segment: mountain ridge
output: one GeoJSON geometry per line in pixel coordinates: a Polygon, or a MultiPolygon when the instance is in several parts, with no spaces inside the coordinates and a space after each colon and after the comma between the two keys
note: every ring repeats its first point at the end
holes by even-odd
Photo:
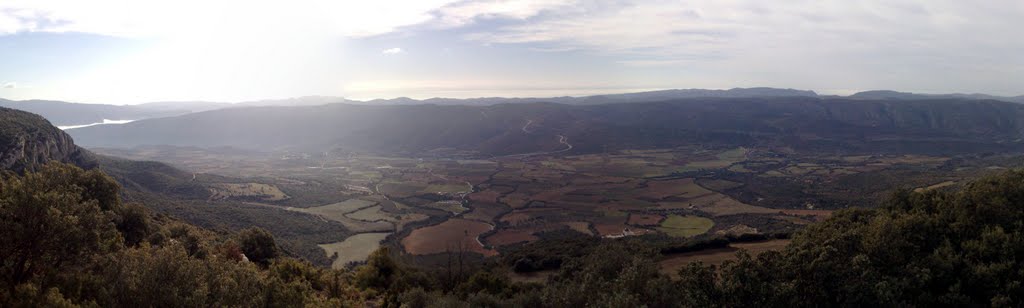
{"type": "Polygon", "coordinates": [[[429,153],[436,150],[468,151],[484,156],[553,151],[565,148],[558,136],[565,136],[576,154],[608,149],[668,147],[701,142],[726,146],[761,144],[857,151],[884,151],[891,148],[941,150],[940,144],[949,143],[948,151],[974,151],[1018,146],[1024,125],[1024,105],[998,101],[944,98],[924,100],[864,100],[805,97],[777,97],[773,98],[712,98],[682,99],[641,103],[570,105],[551,103],[500,104],[483,106],[449,105],[362,105],[340,104],[298,107],[264,107],[225,109],[167,118],[145,120],[121,125],[97,126],[68,131],[84,145],[99,147],[130,147],[143,145],[224,146],[261,150],[290,148],[322,151],[332,149],[386,153],[429,153]],[[520,129],[529,122],[531,130],[520,129]]]}
{"type": "Polygon", "coordinates": [[[332,96],[306,96],[290,98],[257,100],[232,103],[205,101],[176,101],[154,102],[131,105],[88,104],[46,100],[31,100],[17,101],[0,99],[0,106],[22,110],[42,115],[58,126],[76,126],[99,123],[109,120],[137,120],[172,116],[230,108],[242,108],[272,106],[311,106],[331,104],[380,105],[462,105],[479,106],[546,102],[573,105],[591,105],[625,103],[636,103],[677,99],[712,98],[757,98],[790,97],[844,98],[862,100],[919,100],[947,98],[982,100],[996,100],[1024,104],[1024,96],[997,96],[977,93],[971,94],[954,93],[950,94],[923,94],[885,90],[863,91],[847,96],[822,95],[813,91],[783,88],[755,87],[751,88],[735,88],[724,90],[702,89],[677,89],[583,96],[533,97],[498,97],[452,98],[437,97],[424,99],[416,99],[405,97],[386,99],[356,100],[332,96]]]}
{"type": "Polygon", "coordinates": [[[0,100],[0,107],[3,107],[20,110],[43,116],[56,126],[63,126],[84,125],[103,122],[103,120],[135,120],[158,117],[172,116],[190,113],[188,110],[174,109],[162,110],[150,109],[133,105],[127,105],[87,104],[48,100],[24,100],[20,101],[6,100],[0,100]]]}
{"type": "Polygon", "coordinates": [[[978,93],[972,93],[968,94],[962,93],[934,94],[924,94],[908,92],[903,92],[891,90],[871,90],[858,92],[847,97],[853,99],[887,99],[916,100],[942,98],[952,98],[982,100],[994,100],[1018,103],[1024,103],[1024,95],[1018,96],[1000,96],[978,93]]]}

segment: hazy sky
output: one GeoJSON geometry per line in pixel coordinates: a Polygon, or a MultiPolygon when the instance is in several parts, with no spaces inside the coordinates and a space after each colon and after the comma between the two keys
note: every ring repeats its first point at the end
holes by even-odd
{"type": "Polygon", "coordinates": [[[0,97],[12,99],[38,98],[116,104],[176,100],[236,101],[314,95],[346,96],[351,98],[410,97],[544,96],[589,94],[671,88],[789,87],[841,94],[868,89],[893,89],[928,93],[979,92],[1003,95],[1024,95],[1024,0],[967,0],[649,1],[480,1],[418,0],[413,1],[241,0],[186,0],[164,1],[128,0],[1,0],[0,5],[0,97]]]}

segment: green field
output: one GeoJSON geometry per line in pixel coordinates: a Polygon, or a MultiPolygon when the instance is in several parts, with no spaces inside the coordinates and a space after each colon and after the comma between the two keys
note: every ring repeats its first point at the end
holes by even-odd
{"type": "Polygon", "coordinates": [[[427,207],[439,209],[450,212],[454,214],[458,214],[468,210],[466,207],[462,206],[461,202],[452,200],[442,201],[431,203],[427,207]]]}
{"type": "Polygon", "coordinates": [[[601,209],[597,209],[606,217],[624,217],[628,216],[628,214],[624,212],[615,209],[605,208],[599,208],[601,209]]]}
{"type": "Polygon", "coordinates": [[[710,219],[697,216],[689,216],[671,215],[665,219],[657,229],[662,232],[673,237],[690,237],[701,234],[704,234],[714,226],[714,222],[710,219]]]}
{"type": "Polygon", "coordinates": [[[265,201],[281,201],[290,197],[275,186],[261,183],[224,183],[209,186],[213,195],[209,198],[216,200],[226,199],[236,197],[255,197],[265,201]]]}
{"type": "Polygon", "coordinates": [[[743,161],[748,151],[746,148],[740,147],[717,154],[715,160],[708,160],[691,162],[679,170],[683,172],[703,169],[711,169],[726,168],[735,163],[743,161]]]}
{"type": "Polygon", "coordinates": [[[377,202],[370,201],[359,199],[350,199],[342,202],[316,207],[295,210],[323,216],[330,219],[337,218],[352,212],[375,205],[377,202]]]}
{"type": "Polygon", "coordinates": [[[382,207],[379,205],[374,205],[363,209],[346,214],[347,217],[350,218],[363,221],[371,221],[369,222],[384,221],[393,222],[396,220],[393,216],[381,211],[382,207]]]}
{"type": "Polygon", "coordinates": [[[330,257],[337,253],[337,257],[333,262],[331,267],[337,269],[344,268],[347,264],[365,260],[367,256],[379,247],[380,242],[392,233],[363,233],[351,236],[341,242],[318,245],[324,250],[328,257],[330,257]]]}

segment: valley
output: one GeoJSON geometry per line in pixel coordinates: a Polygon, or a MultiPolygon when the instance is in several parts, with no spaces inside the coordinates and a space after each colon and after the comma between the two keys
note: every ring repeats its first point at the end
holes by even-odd
{"type": "Polygon", "coordinates": [[[153,208],[206,228],[236,231],[253,224],[279,236],[287,252],[324,267],[345,268],[363,261],[375,248],[384,247],[426,268],[445,264],[452,256],[472,255],[477,264],[486,257],[511,266],[525,258],[524,271],[557,269],[562,256],[557,247],[542,251],[552,241],[641,241],[661,250],[660,257],[682,265],[679,253],[706,255],[690,248],[701,247],[717,261],[734,254],[713,255],[714,250],[787,238],[842,209],[874,207],[900,188],[922,192],[954,190],[969,179],[1024,165],[1019,127],[1024,126],[1024,106],[1007,102],[945,98],[903,100],[796,97],[762,97],[754,98],[701,98],[589,105],[534,103],[483,105],[346,105],[230,108],[110,126],[98,126],[69,130],[68,134],[99,155],[165,163],[183,171],[158,170],[153,173],[107,163],[104,168],[125,183],[136,182],[153,208]]]}
{"type": "MultiPolygon", "coordinates": [[[[116,136],[150,130],[154,122],[182,128],[196,119],[190,116],[142,120],[115,126],[60,130],[39,116],[5,109],[2,161],[8,170],[25,171],[24,179],[62,185],[66,174],[90,174],[83,190],[74,184],[60,189],[84,196],[104,191],[112,240],[136,246],[121,251],[147,258],[138,265],[163,271],[165,262],[192,262],[191,268],[209,270],[214,263],[232,273],[254,273],[267,302],[274,302],[273,292],[289,289],[280,283],[302,279],[330,287],[300,292],[361,302],[378,301],[414,302],[424,288],[471,294],[484,287],[545,296],[574,296],[575,285],[608,284],[630,286],[634,273],[645,290],[673,289],[658,294],[784,294],[791,281],[815,281],[806,289],[837,290],[828,283],[857,283],[861,273],[929,262],[928,269],[950,272],[946,260],[923,257],[954,251],[952,239],[973,235],[959,249],[980,250],[951,258],[970,261],[973,255],[1013,256],[991,247],[1016,247],[1002,230],[1019,230],[1019,201],[1020,179],[1024,158],[1016,117],[995,111],[1024,109],[1007,103],[943,102],[917,107],[896,103],[838,105],[812,122],[784,112],[789,106],[780,102],[763,111],[773,118],[756,117],[757,112],[736,117],[728,105],[756,108],[739,100],[633,104],[643,112],[618,113],[615,105],[588,110],[548,104],[494,107],[511,113],[464,107],[425,110],[465,113],[501,121],[492,122],[456,117],[428,119],[407,126],[402,120],[374,121],[350,114],[346,117],[365,121],[335,134],[329,126],[283,133],[275,129],[241,135],[250,146],[194,144],[189,136],[205,130],[184,131],[184,144],[79,147],[72,140],[78,130],[94,130],[115,143],[134,142],[116,136]],[[975,115],[963,115],[943,104],[966,104],[975,115]],[[317,140],[285,145],[293,133],[317,140]],[[921,239],[943,239],[930,241],[934,247],[919,251],[921,239]],[[719,108],[689,115],[686,108],[719,108]],[[688,117],[702,124],[681,124],[676,117],[688,117]],[[264,137],[278,140],[260,148],[264,137]],[[952,119],[974,118],[969,125],[952,119]],[[679,112],[655,121],[664,112],[679,112]]],[[[25,197],[18,175],[7,174],[8,199],[25,197]]],[[[100,214],[101,209],[84,199],[75,206],[100,214]]],[[[96,257],[88,268],[102,269],[108,257],[96,257]]],[[[10,211],[6,213],[40,216],[43,212],[10,211]]],[[[284,118],[281,129],[303,118],[284,118]]],[[[792,110],[804,112],[817,106],[806,104],[792,110]]],[[[112,281],[138,281],[113,275],[112,281]]],[[[254,109],[225,110],[247,114],[254,109]]],[[[10,204],[35,204],[27,199],[10,204]]],[[[176,283],[191,289],[195,283],[176,283]]]]}
{"type": "MultiPolygon", "coordinates": [[[[706,147],[698,144],[672,148],[623,150],[604,153],[575,153],[567,142],[567,149],[487,158],[388,157],[332,152],[274,152],[168,147],[138,147],[130,150],[94,148],[97,153],[134,159],[162,161],[196,173],[193,180],[211,190],[211,200],[234,201],[310,215],[343,225],[351,234],[339,242],[315,242],[336,269],[360,261],[381,244],[415,256],[430,257],[460,251],[493,257],[554,234],[573,234],[577,237],[624,238],[660,238],[677,243],[725,237],[784,237],[810,223],[827,218],[832,210],[869,205],[884,198],[893,188],[948,189],[960,180],[1018,164],[1021,159],[1003,155],[818,155],[798,154],[787,148],[757,147],[706,147]],[[238,183],[217,182],[226,178],[238,183]]],[[[530,134],[526,125],[520,132],[530,134]]]]}

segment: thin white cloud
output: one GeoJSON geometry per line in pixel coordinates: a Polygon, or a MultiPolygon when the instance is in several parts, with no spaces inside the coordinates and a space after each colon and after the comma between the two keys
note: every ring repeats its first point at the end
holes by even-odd
{"type": "Polygon", "coordinates": [[[957,89],[996,89],[1005,93],[1024,87],[1024,57],[1020,56],[1024,46],[1019,29],[1024,28],[1024,0],[967,1],[941,0],[892,0],[750,1],[746,0],[682,1],[593,1],[549,11],[542,16],[522,22],[481,29],[463,37],[483,44],[583,51],[606,57],[625,68],[685,67],[690,74],[702,73],[722,79],[718,83],[748,83],[821,87],[854,86],[870,88],[899,87],[906,89],[942,92],[957,89]]]}
{"type": "Polygon", "coordinates": [[[572,7],[580,1],[574,0],[521,0],[517,1],[499,0],[484,0],[482,1],[466,1],[444,7],[438,10],[437,14],[440,22],[443,26],[454,27],[470,24],[479,19],[505,18],[523,20],[536,16],[546,11],[559,10],[572,7]]]}
{"type": "MultiPolygon", "coordinates": [[[[535,52],[539,60],[582,54],[566,63],[584,62],[592,74],[560,66],[537,65],[536,71],[552,80],[531,80],[539,83],[576,78],[590,82],[629,83],[631,87],[679,85],[689,87],[775,86],[829,89],[864,88],[894,88],[940,92],[945,90],[1015,92],[1024,87],[1024,43],[1018,31],[1024,27],[1024,0],[963,1],[959,0],[803,0],[781,1],[731,0],[412,0],[339,1],[335,0],[254,1],[242,0],[89,0],[0,0],[0,35],[29,32],[77,32],[124,37],[159,38],[143,52],[82,72],[71,71],[63,77],[64,85],[33,84],[36,90],[106,98],[117,93],[124,102],[189,92],[207,99],[211,94],[236,93],[267,96],[250,89],[298,95],[333,91],[339,83],[392,78],[426,78],[417,66],[376,67],[362,71],[335,70],[347,61],[359,62],[357,49],[368,48],[368,53],[396,54],[402,49],[347,43],[351,40],[386,34],[437,30],[438,37],[454,35],[493,50],[516,47],[535,52]],[[113,83],[135,89],[134,94],[108,89],[113,83]],[[282,81],[277,76],[306,76],[282,81]]],[[[516,78],[496,64],[464,64],[478,66],[466,71],[487,71],[493,79],[516,78]]],[[[417,50],[415,57],[429,57],[432,46],[417,46],[417,40],[387,43],[417,50]]],[[[532,69],[530,57],[516,59],[523,71],[532,69]]]]}
{"type": "Polygon", "coordinates": [[[0,35],[24,32],[77,32],[126,37],[172,36],[177,37],[211,32],[231,34],[246,33],[281,33],[328,34],[356,37],[372,36],[397,31],[404,27],[423,24],[432,24],[447,27],[465,26],[481,19],[507,18],[523,20],[551,10],[572,7],[579,0],[414,0],[337,1],[331,0],[258,1],[234,0],[209,1],[203,0],[156,1],[98,0],[6,0],[0,3],[0,35]]]}
{"type": "Polygon", "coordinates": [[[383,50],[382,53],[387,55],[391,55],[403,53],[405,51],[401,48],[395,47],[396,48],[391,48],[383,50]]]}
{"type": "Polygon", "coordinates": [[[351,37],[371,36],[396,31],[402,27],[428,22],[435,18],[432,12],[457,0],[428,0],[406,1],[396,0],[350,1],[317,0],[267,1],[226,0],[220,1],[190,0],[168,1],[89,0],[5,0],[0,3],[0,34],[24,32],[77,32],[126,37],[180,37],[189,35],[215,33],[230,34],[277,33],[324,35],[339,35],[351,37]]]}
{"type": "Polygon", "coordinates": [[[639,87],[627,84],[566,80],[555,81],[549,80],[533,80],[487,79],[472,78],[468,79],[401,79],[363,80],[344,84],[344,91],[347,97],[355,99],[369,99],[405,96],[420,99],[435,97],[465,98],[502,96],[507,97],[545,97],[571,95],[576,96],[659,90],[664,88],[657,88],[639,87]]]}
{"type": "Polygon", "coordinates": [[[2,85],[2,88],[9,89],[13,89],[18,88],[18,84],[15,82],[7,82],[2,85]]]}
{"type": "Polygon", "coordinates": [[[491,44],[519,44],[542,43],[568,49],[583,49],[615,54],[648,56],[644,61],[680,61],[680,58],[729,56],[738,57],[762,52],[795,51],[802,53],[825,50],[854,52],[888,50],[894,51],[925,50],[941,53],[950,47],[962,47],[950,51],[960,53],[966,48],[991,47],[1003,51],[1024,46],[1017,29],[1024,27],[1024,1],[1006,0],[985,2],[892,0],[855,1],[784,1],[774,2],[731,0],[710,1],[631,1],[599,5],[583,5],[568,7],[553,13],[550,18],[481,31],[468,35],[469,39],[491,44]]]}

